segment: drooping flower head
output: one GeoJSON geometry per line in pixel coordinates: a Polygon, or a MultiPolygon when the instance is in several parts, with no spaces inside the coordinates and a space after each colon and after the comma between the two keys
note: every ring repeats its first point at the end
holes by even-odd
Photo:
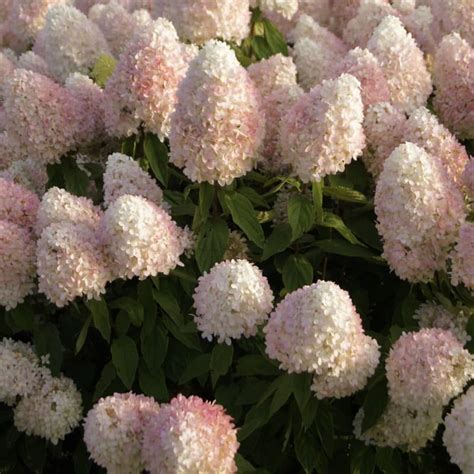
{"type": "Polygon", "coordinates": [[[107,282],[113,279],[108,259],[101,246],[93,229],[83,224],[66,222],[52,224],[44,229],[38,242],[37,251],[37,266],[39,291],[45,294],[50,301],[59,307],[65,306],[77,297],[84,296],[88,299],[98,299],[104,293],[107,282]]]}
{"type": "Polygon", "coordinates": [[[35,244],[29,231],[25,228],[11,222],[0,220],[0,306],[4,306],[7,309],[15,308],[18,304],[23,302],[25,297],[33,292],[34,287],[35,267],[35,244]]]}
{"type": "Polygon", "coordinates": [[[93,204],[90,199],[83,197],[75,196],[63,189],[55,187],[51,187],[43,196],[37,214],[36,231],[39,236],[43,230],[51,224],[56,223],[63,223],[80,224],[95,229],[98,225],[101,215],[101,210],[93,204]]]}
{"type": "Polygon", "coordinates": [[[314,88],[308,93],[302,96],[283,118],[281,123],[280,142],[282,149],[282,162],[292,167],[296,175],[304,182],[312,182],[321,180],[324,176],[337,173],[344,170],[345,166],[360,155],[365,145],[365,139],[362,126],[363,116],[363,106],[359,80],[348,74],[344,74],[334,80],[324,81],[322,85],[314,88]]]}
{"type": "Polygon", "coordinates": [[[386,77],[392,104],[404,112],[410,112],[425,104],[432,90],[431,78],[425,64],[423,55],[412,36],[404,28],[400,20],[393,16],[387,16],[381,22],[374,32],[368,43],[367,47],[378,60],[386,77]]]}
{"type": "Polygon", "coordinates": [[[37,195],[20,185],[0,177],[0,220],[11,222],[30,230],[34,227],[36,220],[37,213],[39,205],[39,200],[37,195]]]}
{"type": "Polygon", "coordinates": [[[103,35],[97,25],[88,19],[85,15],[75,8],[67,4],[51,7],[48,11],[44,26],[37,36],[33,51],[45,59],[52,74],[60,81],[65,81],[68,75],[77,72],[87,75],[97,59],[100,55],[109,53],[109,48],[103,35]]]}
{"type": "Polygon", "coordinates": [[[433,104],[440,119],[443,123],[461,138],[474,138],[474,48],[456,32],[444,37],[439,45],[435,55],[434,64],[434,72],[435,96],[433,104]]]}
{"type": "Polygon", "coordinates": [[[395,403],[413,411],[427,409],[446,405],[452,398],[461,393],[465,385],[474,375],[474,359],[450,331],[435,328],[431,329],[422,329],[417,332],[404,333],[393,345],[386,361],[386,372],[390,399],[395,403]]]}
{"type": "Polygon", "coordinates": [[[252,169],[264,137],[264,119],[257,91],[246,70],[240,65],[231,48],[223,42],[213,40],[207,43],[191,63],[187,74],[179,88],[176,110],[172,117],[170,140],[171,152],[170,159],[177,167],[184,168],[184,172],[192,181],[213,183],[217,182],[221,185],[230,184],[234,178],[242,176],[252,169]]]}
{"type": "Polygon", "coordinates": [[[75,134],[77,129],[76,103],[70,94],[61,86],[50,79],[34,72],[21,69],[16,69],[5,85],[5,100],[4,105],[7,118],[6,125],[6,130],[11,139],[21,148],[21,153],[32,156],[43,163],[52,163],[58,161],[60,157],[74,147],[76,140],[75,134]]]}
{"type": "Polygon", "coordinates": [[[472,448],[474,440],[474,418],[472,415],[474,411],[474,387],[472,387],[463,395],[455,400],[453,408],[444,420],[445,428],[443,435],[443,443],[449,454],[452,462],[456,464],[461,469],[463,473],[471,473],[474,468],[474,452],[472,448]]]}
{"type": "Polygon", "coordinates": [[[84,441],[93,460],[100,466],[106,469],[108,473],[141,472],[144,468],[141,453],[144,428],[149,419],[158,413],[159,405],[152,398],[131,393],[116,394],[100,399],[88,413],[84,422],[84,441]]]}
{"type": "Polygon", "coordinates": [[[248,36],[250,19],[249,0],[155,0],[155,13],[170,20],[174,24],[179,35],[182,39],[197,44],[203,44],[209,40],[217,38],[227,41],[231,41],[239,43],[248,36]]]}
{"type": "Polygon", "coordinates": [[[113,202],[121,196],[125,194],[142,196],[157,205],[161,204],[163,197],[162,191],[153,178],[140,167],[139,163],[127,156],[120,153],[114,153],[108,157],[106,168],[103,176],[104,184],[104,204],[107,208],[113,202]]]}
{"type": "Polygon", "coordinates": [[[162,208],[140,196],[123,195],[113,202],[106,211],[100,225],[100,234],[102,243],[107,247],[115,266],[114,271],[120,278],[132,278],[137,275],[141,280],[150,276],[155,276],[159,273],[167,274],[180,264],[180,257],[187,245],[187,240],[183,238],[183,232],[162,208]]]}
{"type": "Polygon", "coordinates": [[[14,410],[14,424],[17,430],[30,435],[38,436],[56,444],[77,427],[82,419],[82,398],[80,393],[72,380],[62,375],[58,377],[52,377],[48,370],[44,375],[40,388],[29,396],[22,398],[14,410]]]}
{"type": "Polygon", "coordinates": [[[162,405],[158,413],[151,418],[145,428],[143,447],[143,457],[146,469],[152,474],[171,474],[179,472],[198,472],[202,474],[230,474],[238,472],[234,459],[239,445],[232,419],[225,412],[222,406],[204,401],[195,395],[188,398],[178,394],[169,404],[162,405]]]}
{"type": "Polygon", "coordinates": [[[452,268],[451,269],[451,283],[456,286],[461,283],[465,285],[469,290],[474,290],[474,223],[466,222],[460,227],[459,236],[455,247],[450,254],[452,268]]]}
{"type": "Polygon", "coordinates": [[[267,280],[256,266],[245,260],[231,260],[218,263],[207,273],[200,277],[193,297],[196,310],[195,322],[203,337],[210,340],[216,336],[219,343],[224,342],[230,344],[230,339],[238,339],[243,336],[247,337],[255,335],[257,331],[257,326],[264,323],[273,307],[273,294],[267,280]]]}
{"type": "Polygon", "coordinates": [[[428,281],[433,277],[435,271],[444,269],[449,249],[455,241],[459,227],[465,218],[465,214],[463,196],[454,183],[449,177],[440,160],[426,153],[423,149],[412,143],[406,143],[396,148],[385,162],[377,183],[375,198],[375,209],[378,220],[377,227],[384,241],[384,255],[390,266],[400,278],[413,282],[428,281]]]}

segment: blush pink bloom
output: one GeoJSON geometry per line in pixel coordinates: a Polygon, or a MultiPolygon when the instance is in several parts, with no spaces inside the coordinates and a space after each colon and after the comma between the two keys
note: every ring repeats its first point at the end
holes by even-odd
{"type": "Polygon", "coordinates": [[[451,281],[453,285],[464,284],[469,290],[474,290],[474,223],[466,222],[461,227],[459,234],[458,240],[454,249],[450,254],[451,262],[451,281]]]}

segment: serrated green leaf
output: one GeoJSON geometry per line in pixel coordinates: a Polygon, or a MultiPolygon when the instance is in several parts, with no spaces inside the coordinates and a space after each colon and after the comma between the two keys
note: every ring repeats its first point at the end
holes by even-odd
{"type": "Polygon", "coordinates": [[[110,317],[108,309],[107,304],[103,298],[99,300],[90,300],[85,303],[92,315],[95,328],[100,332],[102,336],[108,343],[110,342],[111,330],[110,317]]]}
{"type": "Polygon", "coordinates": [[[294,193],[290,198],[288,204],[288,214],[289,224],[291,225],[293,233],[292,237],[294,241],[299,238],[304,233],[311,229],[315,221],[314,208],[312,202],[304,196],[300,194],[294,193]]]}
{"type": "Polygon", "coordinates": [[[327,403],[320,403],[318,410],[318,415],[316,419],[316,426],[320,440],[324,450],[329,458],[331,458],[334,450],[335,435],[334,430],[334,423],[330,405],[327,403]]]}
{"type": "Polygon", "coordinates": [[[376,424],[384,412],[388,402],[388,391],[386,381],[387,380],[383,379],[368,389],[363,404],[364,416],[361,429],[362,433],[363,433],[376,424]]]}
{"type": "Polygon", "coordinates": [[[325,252],[350,257],[361,258],[369,261],[375,264],[381,265],[385,265],[385,261],[380,257],[373,253],[368,249],[359,245],[355,245],[343,240],[336,239],[321,240],[315,241],[315,245],[325,252]]]}
{"type": "Polygon", "coordinates": [[[146,364],[148,368],[151,372],[154,372],[160,368],[164,361],[167,353],[169,340],[168,341],[168,336],[165,331],[157,323],[151,328],[146,329],[143,325],[141,333],[141,351],[146,364]]]}
{"type": "Polygon", "coordinates": [[[211,359],[210,363],[210,367],[216,374],[220,376],[225,375],[228,371],[232,363],[233,358],[234,350],[233,346],[224,343],[215,345],[212,351],[211,359]]]}
{"type": "Polygon", "coordinates": [[[290,225],[285,223],[281,224],[278,224],[274,229],[272,233],[269,237],[266,243],[263,251],[262,260],[265,260],[272,256],[285,250],[286,250],[291,243],[292,239],[292,229],[290,225]]]}
{"type": "Polygon", "coordinates": [[[130,297],[124,297],[119,298],[110,303],[111,307],[123,310],[128,314],[130,321],[134,326],[139,327],[143,324],[144,318],[144,308],[142,304],[138,301],[130,297]]]}
{"type": "Polygon", "coordinates": [[[80,352],[87,338],[89,328],[92,322],[92,316],[89,316],[84,323],[78,336],[76,341],[75,350],[76,355],[80,352]]]}
{"type": "Polygon", "coordinates": [[[214,218],[208,222],[200,232],[198,238],[195,251],[196,261],[201,272],[207,271],[216,263],[222,260],[223,256],[228,245],[229,235],[229,229],[225,221],[220,218],[214,218]]]}
{"type": "Polygon", "coordinates": [[[288,48],[285,38],[282,33],[278,30],[272,22],[266,18],[263,19],[264,31],[264,35],[268,45],[272,54],[276,54],[280,53],[287,57],[289,53],[288,48]]]}
{"type": "Polygon", "coordinates": [[[263,230],[257,218],[256,213],[250,201],[244,196],[236,192],[232,192],[225,195],[225,201],[231,213],[234,223],[241,228],[248,238],[258,246],[263,249],[265,240],[263,230]]]}
{"type": "Polygon", "coordinates": [[[61,161],[61,168],[64,178],[65,185],[65,189],[70,193],[74,195],[81,196],[86,196],[89,188],[89,178],[86,172],[79,168],[76,161],[74,157],[64,157],[61,161]]]}
{"type": "Polygon", "coordinates": [[[273,396],[270,407],[270,416],[271,416],[281,409],[286,403],[292,394],[293,392],[293,380],[292,376],[288,374],[284,374],[277,379],[277,384],[276,389],[273,396]]]}
{"type": "Polygon", "coordinates": [[[304,286],[313,283],[313,268],[309,261],[302,255],[298,254],[296,255],[290,255],[284,265],[282,274],[283,280],[286,290],[293,291],[304,286]]]}
{"type": "Polygon", "coordinates": [[[113,341],[111,347],[112,361],[117,371],[119,377],[127,389],[131,389],[134,381],[138,365],[139,358],[137,348],[134,340],[127,336],[121,336],[121,337],[113,341]]]}
{"type": "Polygon", "coordinates": [[[346,225],[340,216],[337,215],[330,212],[325,211],[323,217],[323,221],[319,225],[326,227],[335,229],[339,234],[352,244],[361,246],[366,247],[363,243],[359,241],[355,235],[352,232],[346,225]]]}
{"type": "Polygon", "coordinates": [[[331,197],[337,200],[355,203],[362,204],[367,204],[368,201],[364,194],[360,193],[360,192],[350,188],[341,186],[325,186],[323,190],[324,195],[331,197]]]}
{"type": "Polygon", "coordinates": [[[209,214],[209,210],[212,204],[214,198],[215,192],[215,188],[210,184],[205,182],[200,184],[199,189],[199,207],[202,220],[205,221],[209,214]]]}
{"type": "Polygon", "coordinates": [[[293,374],[293,395],[296,401],[301,414],[303,415],[304,410],[312,395],[310,388],[312,379],[310,374],[293,374]]]}
{"type": "Polygon", "coordinates": [[[273,365],[263,357],[259,355],[245,355],[240,358],[237,363],[237,367],[236,374],[240,376],[265,375],[272,375],[272,376],[280,374],[279,369],[273,365]]]}
{"type": "Polygon", "coordinates": [[[153,173],[163,186],[167,187],[169,178],[168,159],[168,150],[165,144],[160,141],[154,134],[146,134],[144,142],[144,152],[153,173]]]}
{"type": "Polygon", "coordinates": [[[201,376],[209,373],[210,369],[211,356],[210,352],[205,354],[202,354],[192,359],[181,376],[179,380],[179,384],[183,384],[188,382],[193,379],[197,378],[201,376]]]}
{"type": "Polygon", "coordinates": [[[115,368],[112,362],[108,362],[103,368],[99,379],[96,385],[94,393],[92,398],[93,402],[94,402],[101,398],[112,382],[116,377],[117,373],[115,368]]]}
{"type": "Polygon", "coordinates": [[[161,370],[150,372],[148,368],[142,363],[139,368],[139,372],[138,376],[139,384],[141,389],[145,395],[153,397],[159,401],[168,401],[169,397],[165,376],[161,370]]]}

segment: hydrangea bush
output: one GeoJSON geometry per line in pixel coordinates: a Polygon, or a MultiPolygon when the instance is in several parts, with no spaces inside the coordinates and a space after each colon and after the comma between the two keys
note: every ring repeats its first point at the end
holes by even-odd
{"type": "Polygon", "coordinates": [[[474,4],[467,0],[0,0],[0,473],[90,474],[245,474],[421,474],[474,473],[474,33],[474,4]]]}

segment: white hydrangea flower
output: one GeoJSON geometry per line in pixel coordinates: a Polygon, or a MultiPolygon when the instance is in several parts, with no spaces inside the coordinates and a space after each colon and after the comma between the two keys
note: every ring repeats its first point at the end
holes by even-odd
{"type": "Polygon", "coordinates": [[[451,282],[455,287],[461,283],[471,290],[474,290],[474,223],[466,222],[460,228],[458,240],[455,247],[450,254],[451,264],[451,282]]]}
{"type": "Polygon", "coordinates": [[[452,462],[456,464],[461,469],[464,474],[471,474],[474,470],[474,450],[472,449],[474,442],[474,387],[472,387],[463,395],[455,400],[453,408],[444,420],[445,428],[443,435],[443,442],[450,456],[452,462]]]}
{"type": "Polygon", "coordinates": [[[113,202],[106,211],[100,225],[100,232],[101,240],[106,247],[113,261],[115,274],[122,278],[132,278],[137,275],[141,280],[150,276],[155,276],[159,273],[167,274],[177,266],[181,264],[180,257],[186,248],[188,239],[183,238],[183,230],[178,227],[165,210],[144,198],[140,196],[123,195],[113,202]]]}
{"type": "Polygon", "coordinates": [[[51,376],[48,371],[44,371],[41,387],[29,396],[22,398],[14,410],[14,425],[18,430],[27,434],[41,437],[49,441],[53,444],[56,444],[77,427],[82,419],[82,397],[72,380],[62,375],[56,378],[51,376]]]}
{"type": "Polygon", "coordinates": [[[429,409],[421,409],[411,410],[390,401],[381,417],[374,426],[362,433],[362,422],[364,415],[364,411],[361,407],[354,420],[354,433],[356,437],[367,444],[382,447],[398,448],[410,452],[415,452],[425,447],[429,440],[433,440],[436,434],[437,429],[442,420],[442,407],[433,407],[429,409]]]}
{"type": "Polygon", "coordinates": [[[103,35],[97,25],[88,19],[85,15],[75,8],[69,5],[55,5],[48,10],[44,27],[37,36],[33,51],[45,59],[52,74],[60,81],[65,81],[68,75],[75,72],[79,72],[87,75],[101,54],[110,54],[109,48],[103,35]]]}
{"type": "Polygon", "coordinates": [[[153,178],[140,167],[139,163],[132,159],[132,158],[120,153],[114,153],[108,157],[105,171],[103,176],[104,184],[104,205],[107,207],[118,198],[123,195],[136,195],[141,196],[158,205],[162,204],[163,195],[162,191],[153,178]]]}
{"type": "Polygon", "coordinates": [[[20,68],[32,71],[47,77],[51,77],[51,72],[50,74],[49,68],[46,62],[43,58],[36,54],[32,51],[27,51],[18,57],[17,67],[20,68]]]}
{"type": "Polygon", "coordinates": [[[255,335],[258,326],[266,321],[273,306],[273,294],[267,280],[256,266],[245,260],[231,260],[218,263],[208,272],[201,276],[193,297],[196,310],[195,322],[203,337],[210,340],[216,336],[219,343],[224,342],[230,344],[231,340],[255,335]]]}
{"type": "Polygon", "coordinates": [[[158,412],[159,406],[153,398],[130,393],[116,393],[112,396],[100,399],[88,413],[84,421],[84,440],[92,459],[100,466],[106,469],[109,474],[137,473],[143,471],[144,465],[141,454],[143,439],[143,429],[152,416],[158,412]]]}
{"type": "Polygon", "coordinates": [[[38,390],[41,382],[40,371],[40,360],[31,344],[13,340],[8,338],[5,338],[0,341],[0,401],[9,405],[13,405],[16,401],[18,397],[24,397],[34,393],[38,390]]]}

